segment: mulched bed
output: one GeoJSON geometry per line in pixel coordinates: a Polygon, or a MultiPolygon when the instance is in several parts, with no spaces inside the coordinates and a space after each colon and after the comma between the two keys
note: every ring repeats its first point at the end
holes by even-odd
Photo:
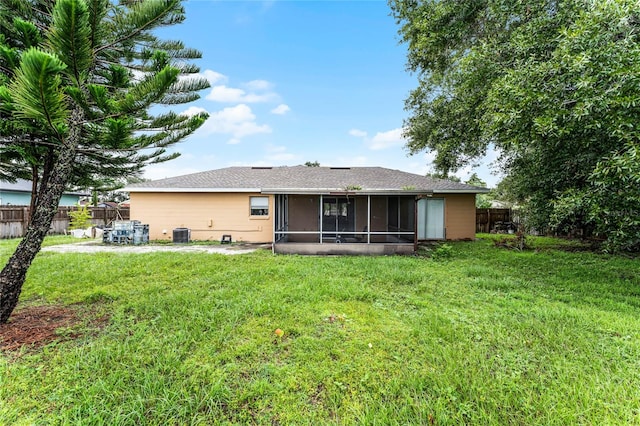
{"type": "MultiPolygon", "coordinates": [[[[0,351],[15,351],[25,347],[29,349],[36,349],[55,341],[70,340],[82,336],[81,330],[86,331],[86,310],[81,310],[74,306],[48,305],[28,306],[14,312],[6,324],[0,324],[0,351]]],[[[103,327],[107,319],[103,317],[92,322],[89,328],[95,330],[103,327]]]]}

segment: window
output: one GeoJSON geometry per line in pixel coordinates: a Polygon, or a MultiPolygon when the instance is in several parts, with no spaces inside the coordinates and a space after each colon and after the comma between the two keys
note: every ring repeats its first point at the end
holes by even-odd
{"type": "Polygon", "coordinates": [[[254,196],[256,197],[250,197],[250,216],[267,216],[269,213],[269,197],[260,197],[254,196]]]}

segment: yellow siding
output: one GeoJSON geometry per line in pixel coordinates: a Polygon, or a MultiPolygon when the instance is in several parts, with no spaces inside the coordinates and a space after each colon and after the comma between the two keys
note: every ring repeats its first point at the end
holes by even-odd
{"type": "MultiPolygon", "coordinates": [[[[192,240],[220,240],[223,234],[232,234],[233,241],[256,242],[272,242],[273,222],[274,207],[273,196],[269,196],[269,215],[265,217],[259,216],[250,216],[250,196],[265,196],[257,193],[143,193],[131,192],[131,218],[150,225],[150,239],[171,241],[174,228],[190,228],[192,240]]],[[[446,238],[450,240],[471,239],[475,238],[475,194],[437,194],[445,200],[445,216],[446,238]]],[[[386,210],[378,211],[377,206],[386,208],[386,204],[378,202],[372,205],[372,230],[386,230],[386,225],[380,220],[386,220],[386,210]]],[[[317,210],[314,216],[314,226],[304,228],[317,229],[317,210]]],[[[289,207],[298,206],[292,195],[289,207]]],[[[315,197],[306,197],[305,201],[309,204],[315,197]]],[[[290,215],[290,221],[296,222],[296,215],[290,215]]]]}
{"type": "Polygon", "coordinates": [[[174,228],[190,228],[192,240],[220,240],[223,234],[231,234],[233,241],[256,242],[272,242],[273,226],[273,196],[269,196],[269,216],[250,216],[250,196],[265,196],[257,193],[145,193],[131,192],[130,196],[131,202],[131,220],[138,220],[149,225],[150,240],[172,240],[174,228]]]}
{"type": "Polygon", "coordinates": [[[475,212],[475,194],[446,194],[441,196],[437,196],[445,199],[445,217],[446,239],[450,240],[475,239],[475,223],[476,219],[475,212]]]}

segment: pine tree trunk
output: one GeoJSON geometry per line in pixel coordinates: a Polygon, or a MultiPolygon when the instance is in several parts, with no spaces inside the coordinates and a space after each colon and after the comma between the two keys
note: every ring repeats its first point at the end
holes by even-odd
{"type": "Polygon", "coordinates": [[[50,178],[46,183],[46,188],[40,192],[35,210],[31,212],[32,216],[26,234],[5,266],[0,273],[0,324],[6,323],[17,304],[30,265],[41,248],[42,243],[50,228],[53,219],[58,209],[58,205],[72,171],[77,147],[80,139],[81,123],[82,114],[81,110],[77,109],[72,112],[69,122],[70,126],[70,133],[67,139],[63,141],[57,161],[53,167],[50,178]]]}

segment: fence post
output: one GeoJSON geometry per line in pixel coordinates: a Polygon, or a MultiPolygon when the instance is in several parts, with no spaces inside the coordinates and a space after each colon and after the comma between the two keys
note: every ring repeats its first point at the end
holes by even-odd
{"type": "Polygon", "coordinates": [[[23,219],[22,224],[22,236],[25,236],[27,231],[28,226],[30,219],[30,208],[28,207],[23,207],[22,212],[23,219]]]}

